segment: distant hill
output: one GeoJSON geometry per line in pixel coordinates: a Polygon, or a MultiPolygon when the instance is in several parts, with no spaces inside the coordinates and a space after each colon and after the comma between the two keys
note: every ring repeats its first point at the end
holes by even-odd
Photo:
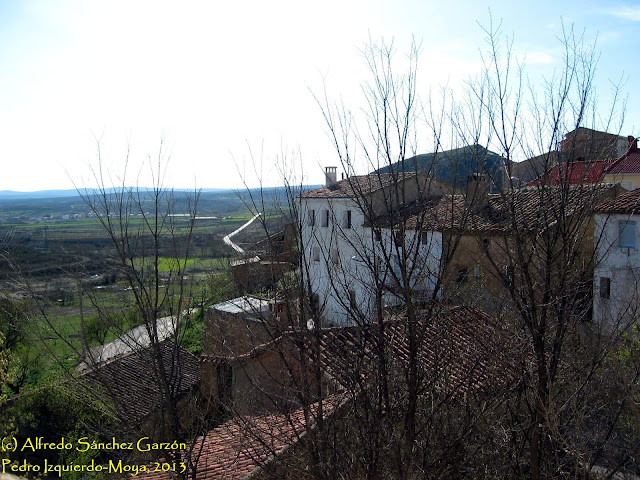
{"type": "MultiPolygon", "coordinates": [[[[76,190],[43,190],[45,191],[27,192],[0,191],[0,220],[9,217],[40,217],[46,215],[56,216],[89,213],[90,209],[76,190]]],[[[203,189],[200,194],[197,211],[199,216],[211,215],[216,216],[235,214],[246,214],[251,208],[253,201],[259,208],[262,202],[267,210],[287,209],[289,196],[285,187],[273,187],[259,190],[203,189]]],[[[186,197],[194,192],[183,190],[174,190],[174,200],[173,211],[178,214],[189,212],[189,203],[186,197]]],[[[316,186],[304,186],[292,194],[296,196],[303,191],[316,188],[316,186]]],[[[143,197],[144,203],[149,202],[148,209],[152,208],[151,198],[143,197]]]]}
{"type": "Polygon", "coordinates": [[[461,188],[466,188],[468,174],[474,173],[489,173],[490,183],[499,188],[503,185],[503,172],[506,159],[480,145],[476,144],[451,150],[417,155],[401,162],[397,162],[392,165],[377,170],[371,173],[388,173],[392,170],[401,172],[408,171],[428,172],[430,176],[438,180],[447,182],[461,188]]]}
{"type": "Polygon", "coordinates": [[[24,192],[20,191],[0,190],[0,200],[11,199],[33,199],[54,198],[77,197],[79,193],[74,189],[67,190],[47,190],[24,192]]]}

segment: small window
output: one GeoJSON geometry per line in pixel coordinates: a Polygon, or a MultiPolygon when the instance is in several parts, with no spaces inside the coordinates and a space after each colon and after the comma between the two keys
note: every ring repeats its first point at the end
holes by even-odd
{"type": "Polygon", "coordinates": [[[429,232],[425,231],[424,230],[421,234],[421,242],[424,246],[425,245],[429,244],[429,232]]]}
{"type": "Polygon", "coordinates": [[[465,284],[467,281],[468,276],[468,272],[467,268],[460,268],[457,270],[456,283],[461,284],[465,284]]]}
{"type": "Polygon", "coordinates": [[[312,314],[318,312],[318,311],[320,307],[320,302],[319,295],[315,293],[312,293],[309,298],[309,304],[312,314]]]}
{"type": "Polygon", "coordinates": [[[375,240],[379,242],[382,242],[382,237],[380,229],[375,229],[373,230],[374,234],[375,240]]]}
{"type": "Polygon", "coordinates": [[[308,224],[310,226],[315,226],[316,222],[315,209],[314,211],[313,209],[309,211],[308,224]]]}
{"type": "Polygon", "coordinates": [[[332,263],[337,264],[335,265],[339,264],[339,256],[338,249],[336,248],[332,248],[331,251],[330,260],[331,258],[332,263]]]}
{"type": "Polygon", "coordinates": [[[473,275],[474,279],[480,279],[482,276],[482,270],[480,265],[475,265],[473,271],[473,275]]]}
{"type": "Polygon", "coordinates": [[[513,275],[514,271],[513,266],[509,265],[505,265],[503,268],[503,280],[504,284],[508,287],[511,287],[513,284],[513,275]]]}
{"type": "Polygon", "coordinates": [[[350,210],[346,210],[343,215],[343,227],[349,229],[353,228],[352,227],[352,211],[350,210]]]}
{"type": "Polygon", "coordinates": [[[357,308],[357,299],[356,292],[353,290],[349,290],[349,303],[351,308],[353,309],[357,308]]]}
{"type": "Polygon", "coordinates": [[[487,238],[483,238],[481,241],[482,245],[482,249],[484,253],[488,252],[490,243],[490,240],[487,238]]]}
{"type": "Polygon", "coordinates": [[[404,238],[403,232],[399,231],[395,231],[397,232],[394,232],[394,240],[396,247],[401,248],[405,247],[404,246],[404,238]]]}
{"type": "Polygon", "coordinates": [[[326,228],[327,227],[329,226],[329,210],[323,210],[322,213],[322,221],[321,226],[326,228]]]}
{"type": "Polygon", "coordinates": [[[607,277],[600,277],[599,282],[600,298],[605,299],[609,299],[610,295],[611,279],[607,277]]]}
{"type": "Polygon", "coordinates": [[[618,225],[619,225],[619,237],[618,246],[624,248],[636,248],[636,221],[620,221],[618,225]]]}
{"type": "Polygon", "coordinates": [[[320,260],[320,251],[319,247],[315,246],[314,248],[313,246],[312,259],[315,262],[319,262],[320,260]]]}

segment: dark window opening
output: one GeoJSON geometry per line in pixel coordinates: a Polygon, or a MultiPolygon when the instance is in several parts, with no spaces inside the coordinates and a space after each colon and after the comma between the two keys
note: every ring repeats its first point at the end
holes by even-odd
{"type": "Polygon", "coordinates": [[[465,284],[467,281],[468,276],[468,272],[467,268],[461,268],[457,270],[456,283],[461,284],[465,284]]]}
{"type": "Polygon", "coordinates": [[[394,240],[396,247],[401,248],[405,247],[404,246],[404,237],[403,232],[399,231],[395,231],[397,232],[394,232],[394,240]]]}
{"type": "Polygon", "coordinates": [[[350,307],[353,309],[357,308],[357,301],[356,292],[353,290],[349,290],[349,299],[350,307]]]}
{"type": "Polygon", "coordinates": [[[600,277],[600,283],[599,288],[600,292],[600,298],[605,299],[610,299],[610,295],[611,279],[607,277],[600,277]]]}
{"type": "Polygon", "coordinates": [[[507,287],[511,287],[513,284],[513,275],[514,271],[513,266],[509,265],[505,265],[503,268],[503,279],[504,283],[507,287]]]}
{"type": "Polygon", "coordinates": [[[329,210],[323,210],[322,213],[322,222],[321,226],[326,228],[327,227],[329,226],[329,210]]]}
{"type": "Polygon", "coordinates": [[[220,403],[226,407],[230,407],[233,399],[233,369],[227,360],[221,359],[216,368],[217,372],[218,394],[220,403]]]}
{"type": "Polygon", "coordinates": [[[350,229],[352,228],[352,212],[351,210],[347,210],[344,214],[344,218],[343,225],[345,228],[350,229]]]}

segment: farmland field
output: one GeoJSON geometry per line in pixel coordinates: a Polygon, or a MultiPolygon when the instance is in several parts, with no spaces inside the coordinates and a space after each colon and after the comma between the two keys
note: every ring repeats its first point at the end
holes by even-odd
{"type": "MultiPolygon", "coordinates": [[[[0,200],[0,238],[2,242],[2,254],[0,258],[0,289],[5,295],[31,302],[27,332],[24,344],[15,350],[28,370],[26,385],[35,386],[51,372],[73,367],[79,360],[77,353],[82,349],[81,334],[83,328],[87,331],[88,347],[112,340],[123,330],[136,325],[134,296],[114,249],[112,241],[106,233],[103,222],[122,222],[116,217],[96,216],[79,196],[61,198],[0,200]],[[100,331],[98,313],[119,316],[123,319],[118,330],[100,331]]],[[[201,194],[198,215],[194,218],[180,212],[181,204],[178,200],[164,227],[171,240],[160,244],[157,269],[160,280],[158,293],[170,299],[179,297],[178,286],[172,283],[179,275],[184,287],[183,306],[200,306],[227,298],[234,290],[229,273],[229,263],[237,257],[237,253],[223,243],[221,239],[253,217],[241,197],[233,192],[215,192],[201,194]],[[188,257],[185,246],[188,233],[192,229],[188,257]]],[[[140,256],[132,259],[132,266],[141,271],[153,271],[154,257],[144,254],[144,246],[150,237],[145,217],[147,211],[124,216],[127,227],[141,243],[140,256]]],[[[197,353],[202,343],[202,317],[189,321],[184,333],[185,345],[197,353]]],[[[261,237],[260,227],[245,231],[236,241],[246,246],[261,237]]],[[[269,221],[280,221],[277,213],[266,215],[269,221]]]]}

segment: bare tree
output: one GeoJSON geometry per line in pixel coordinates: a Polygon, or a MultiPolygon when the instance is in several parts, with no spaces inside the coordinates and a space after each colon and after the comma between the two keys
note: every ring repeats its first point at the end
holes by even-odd
{"type": "MultiPolygon", "coordinates": [[[[128,151],[124,171],[116,174],[107,170],[98,142],[96,166],[93,170],[92,188],[76,188],[110,242],[109,257],[110,271],[102,273],[118,283],[122,303],[114,303],[113,296],[100,296],[91,286],[88,273],[81,270],[72,273],[76,280],[81,330],[80,334],[68,335],[67,327],[52,314],[45,300],[35,291],[27,275],[20,280],[36,307],[29,313],[31,327],[37,334],[55,338],[74,352],[80,364],[69,366],[67,358],[59,358],[53,350],[46,352],[68,373],[60,382],[61,388],[74,391],[72,395],[100,405],[102,417],[96,425],[86,425],[87,431],[98,438],[117,438],[119,442],[136,440],[147,435],[153,442],[181,443],[193,440],[205,429],[206,419],[197,398],[198,359],[181,347],[191,314],[198,314],[191,302],[201,303],[185,270],[191,258],[199,191],[180,194],[166,187],[167,158],[161,146],[156,159],[149,157],[142,167],[151,176],[152,186],[130,186],[128,151]]],[[[185,467],[178,473],[184,478],[193,478],[199,455],[199,444],[191,442],[190,447],[173,459],[185,467]]],[[[105,452],[127,461],[126,452],[105,452]]],[[[128,459],[139,464],[143,459],[128,459]]],[[[49,348],[47,342],[42,342],[43,349],[49,348]]]]}
{"type": "MultiPolygon", "coordinates": [[[[372,43],[362,51],[373,78],[364,85],[365,105],[362,115],[330,101],[326,93],[317,98],[336,152],[335,166],[326,168],[326,186],[305,192],[302,180],[284,176],[286,202],[274,206],[265,200],[264,190],[249,192],[247,206],[258,217],[270,247],[275,248],[269,219],[277,215],[290,217],[297,242],[298,269],[272,287],[267,298],[243,297],[212,307],[206,332],[203,379],[217,422],[229,421],[230,432],[245,428],[238,455],[260,465],[266,478],[613,478],[618,470],[637,472],[637,394],[638,380],[637,341],[623,323],[607,334],[591,321],[593,278],[603,234],[593,227],[597,206],[616,197],[621,190],[573,171],[586,163],[576,135],[563,138],[567,131],[586,127],[611,128],[617,97],[608,120],[599,126],[593,81],[596,55],[569,29],[562,41],[566,54],[561,68],[541,86],[527,83],[526,68],[512,57],[511,41],[504,42],[499,28],[488,26],[484,70],[457,99],[446,97],[439,109],[418,97],[417,48],[413,46],[404,69],[397,67],[393,45],[372,43]],[[547,175],[527,188],[514,176],[515,159],[541,157],[535,168],[547,175]],[[454,173],[447,183],[438,168],[444,164],[454,173]],[[423,148],[434,152],[428,157],[417,155],[423,148]]],[[[283,173],[295,156],[282,156],[283,173]]],[[[598,152],[603,149],[592,145],[585,151],[598,152]]]]}

